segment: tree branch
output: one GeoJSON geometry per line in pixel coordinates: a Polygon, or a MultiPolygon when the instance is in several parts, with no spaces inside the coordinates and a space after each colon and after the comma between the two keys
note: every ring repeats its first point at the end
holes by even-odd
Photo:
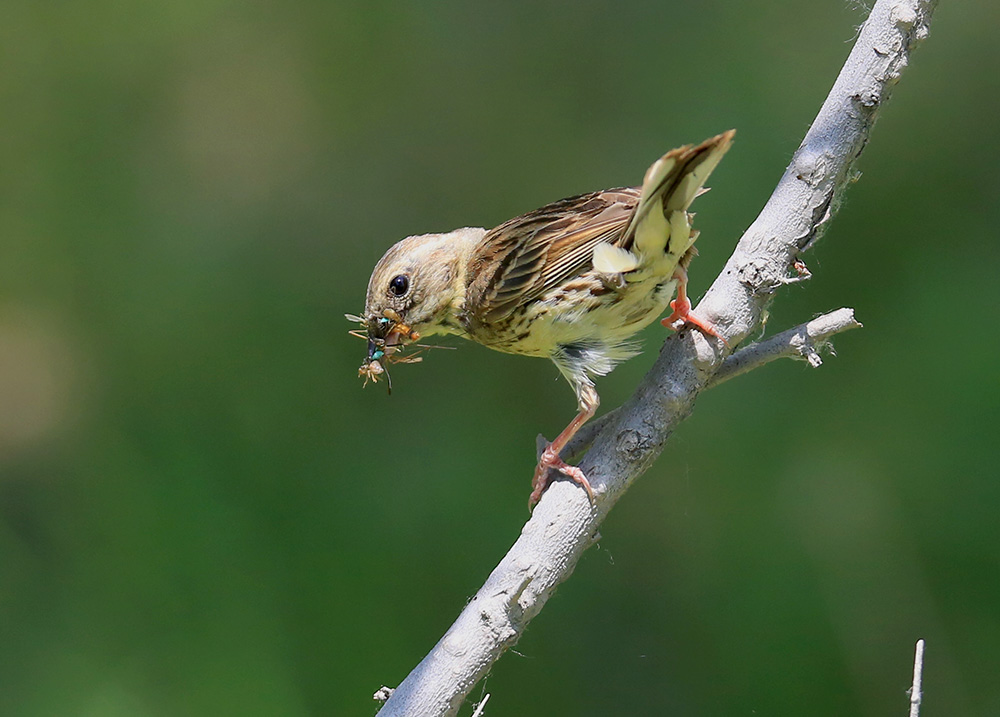
{"type": "Polygon", "coordinates": [[[923,695],[922,690],[922,682],[923,660],[925,644],[924,639],[920,639],[916,642],[912,685],[908,691],[910,700],[910,704],[909,717],[919,717],[921,703],[923,695]]]}
{"type": "MultiPolygon", "coordinates": [[[[707,383],[706,388],[711,388],[779,358],[802,358],[816,368],[822,363],[821,352],[825,350],[833,353],[829,339],[834,335],[863,325],[855,319],[853,309],[841,308],[776,335],[764,341],[743,347],[726,358],[707,383]]],[[[590,447],[607,425],[619,415],[620,408],[616,408],[584,425],[562,451],[562,457],[568,461],[579,456],[590,447]]],[[[536,442],[536,455],[540,456],[549,441],[539,433],[536,442]]]]}
{"type": "Polygon", "coordinates": [[[855,318],[853,309],[842,308],[818,317],[797,327],[787,330],[768,339],[742,348],[726,358],[710,379],[706,387],[711,388],[779,358],[805,359],[814,369],[822,364],[821,351],[831,349],[829,338],[837,333],[862,326],[855,318]]]}
{"type": "MultiPolygon", "coordinates": [[[[747,348],[726,359],[724,346],[686,329],[666,340],[658,359],[630,399],[606,421],[580,465],[596,493],[596,507],[572,481],[556,481],[548,489],[516,542],[440,641],[397,688],[379,713],[380,717],[407,715],[455,715],[468,693],[506,649],[516,643],[529,621],[540,611],[556,586],[570,575],[583,552],[596,540],[600,523],[631,483],[652,464],[675,427],[689,415],[700,390],[778,357],[814,344],[807,325],[747,348]]],[[[924,38],[936,0],[877,0],[831,92],[760,215],[742,237],[729,261],[698,307],[698,314],[711,320],[734,346],[759,327],[766,305],[780,286],[801,280],[803,271],[796,258],[819,238],[837,208],[841,194],[851,178],[852,166],[866,143],[879,108],[887,100],[916,43],[924,38]]]]}

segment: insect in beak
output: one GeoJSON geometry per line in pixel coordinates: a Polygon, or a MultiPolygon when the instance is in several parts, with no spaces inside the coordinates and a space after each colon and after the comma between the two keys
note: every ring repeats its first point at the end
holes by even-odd
{"type": "MultiPolygon", "coordinates": [[[[422,357],[416,355],[402,356],[398,353],[405,345],[403,341],[413,342],[419,339],[419,333],[403,322],[400,316],[394,310],[388,309],[375,322],[373,331],[370,323],[362,317],[345,313],[347,320],[361,324],[365,328],[349,331],[351,335],[367,340],[367,355],[357,374],[365,379],[364,386],[369,382],[377,383],[380,376],[385,376],[388,392],[391,396],[391,378],[387,368],[389,363],[416,363],[422,361],[422,357]]],[[[421,349],[430,347],[420,345],[421,349]]]]}
{"type": "Polygon", "coordinates": [[[385,355],[384,342],[379,340],[368,338],[367,361],[378,361],[385,355]]]}
{"type": "Polygon", "coordinates": [[[374,383],[378,383],[378,377],[384,374],[386,378],[388,392],[391,396],[391,378],[389,374],[382,365],[378,359],[366,360],[359,369],[358,373],[359,377],[364,377],[364,382],[363,387],[367,386],[369,379],[374,383]]]}

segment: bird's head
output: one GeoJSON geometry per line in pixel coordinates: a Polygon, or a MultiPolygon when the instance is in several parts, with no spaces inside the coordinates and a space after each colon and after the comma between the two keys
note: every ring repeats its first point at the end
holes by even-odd
{"type": "Polygon", "coordinates": [[[449,333],[457,330],[457,313],[464,300],[465,267],[471,248],[484,236],[484,229],[464,228],[445,234],[431,234],[408,237],[391,247],[375,266],[368,284],[364,320],[369,337],[384,340],[391,345],[406,340],[401,329],[408,327],[407,332],[427,336],[437,333],[449,333]]]}
{"type": "Polygon", "coordinates": [[[457,333],[462,331],[457,316],[464,302],[465,272],[470,252],[484,235],[486,230],[478,228],[465,228],[444,234],[431,234],[408,237],[391,247],[374,267],[368,286],[364,316],[349,318],[363,324],[360,333],[368,339],[368,354],[361,372],[371,378],[370,370],[373,364],[403,345],[416,341],[419,337],[442,333],[457,333]]]}

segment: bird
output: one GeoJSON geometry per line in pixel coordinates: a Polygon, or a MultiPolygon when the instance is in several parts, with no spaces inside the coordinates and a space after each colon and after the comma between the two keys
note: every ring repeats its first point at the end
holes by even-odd
{"type": "Polygon", "coordinates": [[[687,293],[687,269],[696,252],[690,203],[707,190],[703,185],[731,145],[735,131],[730,130],[695,145],[685,145],[667,152],[649,167],[640,186],[608,189],[562,199],[516,217],[492,229],[466,227],[449,232],[410,236],[393,245],[375,265],[367,288],[364,315],[346,315],[362,327],[354,333],[368,339],[368,352],[358,374],[377,381],[390,362],[417,362],[420,358],[406,355],[403,348],[431,335],[456,335],[501,352],[549,358],[574,389],[578,412],[565,429],[542,450],[533,476],[529,510],[539,501],[549,482],[551,468],[569,477],[585,490],[592,506],[596,505],[594,492],[583,470],[560,459],[560,453],[583,424],[593,417],[601,401],[593,380],[639,352],[632,336],[671,308],[673,312],[660,323],[679,330],[686,324],[725,342],[711,321],[694,316],[687,293]]]}

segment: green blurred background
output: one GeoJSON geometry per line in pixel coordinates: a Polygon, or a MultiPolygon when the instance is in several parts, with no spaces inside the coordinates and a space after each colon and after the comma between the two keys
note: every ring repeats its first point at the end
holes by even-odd
{"type": "MultiPolygon", "coordinates": [[[[840,69],[865,8],[839,1],[470,4],[149,2],[41,3],[7,0],[0,26],[0,713],[7,715],[370,715],[376,687],[398,684],[445,630],[520,532],[539,432],[554,436],[574,413],[573,394],[548,362],[501,355],[467,343],[395,370],[393,397],[356,379],[364,344],[348,335],[344,312],[360,312],[370,268],[390,244],[408,234],[495,223],[566,195],[639,182],[648,164],[666,150],[736,126],[739,139],[697,205],[701,255],[692,268],[692,292],[702,294],[770,192],[840,69]]],[[[1000,715],[1000,523],[998,334],[1000,3],[944,1],[858,165],[863,174],[825,238],[806,258],[816,278],[784,292],[773,307],[772,332],[842,305],[854,306],[865,328],[837,339],[838,354],[817,371],[793,361],[775,364],[710,392],[602,528],[603,538],[487,680],[489,715],[905,714],[914,640],[927,639],[925,714],[1000,715]]],[[[620,404],[650,365],[665,331],[656,326],[643,335],[647,351],[598,384],[606,407],[620,404]]]]}

